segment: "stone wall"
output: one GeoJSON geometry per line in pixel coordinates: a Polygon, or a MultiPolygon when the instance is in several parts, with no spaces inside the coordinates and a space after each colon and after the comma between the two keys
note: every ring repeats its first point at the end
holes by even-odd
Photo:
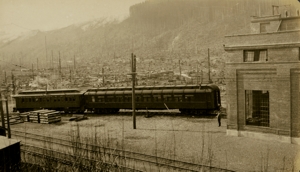
{"type": "Polygon", "coordinates": [[[300,106],[300,69],[294,68],[295,69],[291,69],[291,126],[292,134],[291,132],[292,137],[300,137],[300,109],[299,104],[300,106]]]}
{"type": "Polygon", "coordinates": [[[269,61],[265,62],[243,62],[243,49],[233,49],[226,52],[226,70],[225,74],[226,78],[227,104],[227,130],[248,131],[252,131],[260,133],[265,133],[274,134],[281,138],[281,136],[291,137],[300,137],[300,108],[298,107],[300,104],[300,74],[299,47],[285,47],[281,48],[269,48],[268,53],[269,61]],[[270,127],[262,127],[245,125],[245,90],[269,90],[270,127]]]}

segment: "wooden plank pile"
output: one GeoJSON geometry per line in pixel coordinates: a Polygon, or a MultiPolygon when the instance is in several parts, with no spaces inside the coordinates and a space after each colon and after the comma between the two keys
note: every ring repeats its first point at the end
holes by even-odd
{"type": "Polygon", "coordinates": [[[28,122],[41,123],[48,124],[57,122],[61,121],[61,115],[59,111],[52,110],[48,110],[44,109],[42,110],[40,110],[32,111],[27,114],[22,114],[23,116],[25,115],[27,119],[28,122]]]}
{"type": "MultiPolygon", "coordinates": [[[[9,121],[10,125],[21,123],[23,123],[22,117],[21,119],[19,116],[13,115],[14,116],[9,116],[9,121]]],[[[5,116],[4,121],[5,119],[5,123],[7,126],[7,119],[5,116]]]]}
{"type": "Polygon", "coordinates": [[[25,122],[30,122],[29,116],[30,114],[30,112],[22,112],[24,113],[20,113],[19,115],[21,119],[25,122]]]}

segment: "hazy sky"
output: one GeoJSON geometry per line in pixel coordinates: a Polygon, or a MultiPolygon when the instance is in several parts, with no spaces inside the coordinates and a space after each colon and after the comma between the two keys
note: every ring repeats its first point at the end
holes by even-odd
{"type": "Polygon", "coordinates": [[[51,30],[67,26],[73,24],[100,18],[105,17],[109,17],[128,16],[129,8],[130,6],[145,0],[0,0],[0,31],[2,35],[4,32],[16,32],[24,30],[36,30],[38,29],[44,31],[51,30]]]}

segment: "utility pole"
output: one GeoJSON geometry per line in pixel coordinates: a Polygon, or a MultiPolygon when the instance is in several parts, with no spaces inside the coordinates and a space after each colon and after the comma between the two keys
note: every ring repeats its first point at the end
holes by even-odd
{"type": "MultiPolygon", "coordinates": [[[[0,93],[0,110],[1,114],[2,128],[5,129],[5,123],[4,112],[3,108],[2,97],[0,93]]],[[[4,136],[6,136],[6,131],[5,131],[4,135],[5,134],[4,136]]]]}
{"type": "Polygon", "coordinates": [[[103,87],[105,86],[105,80],[104,71],[104,67],[102,67],[102,75],[103,87]]]}
{"type": "MultiPolygon", "coordinates": [[[[6,104],[6,111],[7,121],[7,125],[8,129],[7,127],[8,133],[8,138],[11,138],[11,132],[10,127],[9,116],[8,103],[8,98],[5,100],[6,104]]],[[[1,105],[2,107],[2,102],[1,105]]]]}
{"type": "Polygon", "coordinates": [[[180,77],[179,75],[180,82],[181,84],[181,63],[179,59],[179,67],[180,77]]]}
{"type": "Polygon", "coordinates": [[[200,84],[199,83],[199,79],[198,81],[199,77],[198,64],[197,62],[197,67],[196,80],[196,85],[200,84]]]}
{"type": "Polygon", "coordinates": [[[5,84],[7,84],[7,80],[6,76],[7,78],[6,74],[6,70],[5,73],[4,72],[5,75],[5,79],[4,77],[5,81],[4,79],[5,84]]]}
{"type": "Polygon", "coordinates": [[[132,109],[133,125],[133,129],[136,129],[136,121],[135,106],[135,85],[136,69],[136,57],[132,52],[131,57],[131,65],[132,71],[131,76],[132,74],[132,109]]]}
{"type": "Polygon", "coordinates": [[[37,71],[39,69],[38,64],[39,62],[37,57],[37,71]]]}
{"type": "Polygon", "coordinates": [[[201,69],[201,83],[203,83],[203,71],[201,69]]]}
{"type": "Polygon", "coordinates": [[[51,52],[52,56],[51,57],[51,65],[52,73],[54,71],[53,68],[53,49],[51,52]]]}
{"type": "Polygon", "coordinates": [[[71,67],[69,68],[70,72],[70,84],[72,81],[72,72],[71,67]]]}
{"type": "Polygon", "coordinates": [[[47,45],[46,34],[45,36],[45,51],[46,55],[45,58],[46,56],[45,65],[45,70],[47,66],[47,45]]]}
{"type": "Polygon", "coordinates": [[[33,63],[32,66],[32,78],[34,81],[34,74],[33,63]]]}
{"type": "Polygon", "coordinates": [[[60,54],[60,50],[59,52],[59,76],[61,79],[61,63],[60,54]]]}
{"type": "Polygon", "coordinates": [[[15,83],[14,79],[15,81],[14,77],[13,72],[11,72],[12,76],[12,82],[13,92],[13,96],[15,93],[15,83]]]}
{"type": "Polygon", "coordinates": [[[210,51],[208,47],[208,73],[209,83],[212,83],[210,75],[210,51]]]}
{"type": "Polygon", "coordinates": [[[74,72],[76,69],[76,64],[75,53],[74,56],[74,72]]]}

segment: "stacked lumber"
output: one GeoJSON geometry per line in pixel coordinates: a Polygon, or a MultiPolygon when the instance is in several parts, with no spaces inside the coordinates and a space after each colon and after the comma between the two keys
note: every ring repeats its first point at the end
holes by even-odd
{"type": "MultiPolygon", "coordinates": [[[[21,123],[23,123],[22,117],[21,119],[19,116],[13,115],[14,116],[9,116],[9,121],[10,125],[21,123]]],[[[7,126],[7,119],[5,116],[4,121],[5,119],[5,123],[7,126]]]]}
{"type": "Polygon", "coordinates": [[[30,117],[30,112],[22,112],[24,113],[20,113],[19,115],[21,119],[25,122],[30,122],[29,115],[30,117]]]}
{"type": "Polygon", "coordinates": [[[53,110],[48,110],[42,109],[44,110],[31,111],[29,115],[29,121],[32,122],[37,123],[41,123],[48,124],[57,122],[61,121],[61,117],[60,112],[53,110]]]}

